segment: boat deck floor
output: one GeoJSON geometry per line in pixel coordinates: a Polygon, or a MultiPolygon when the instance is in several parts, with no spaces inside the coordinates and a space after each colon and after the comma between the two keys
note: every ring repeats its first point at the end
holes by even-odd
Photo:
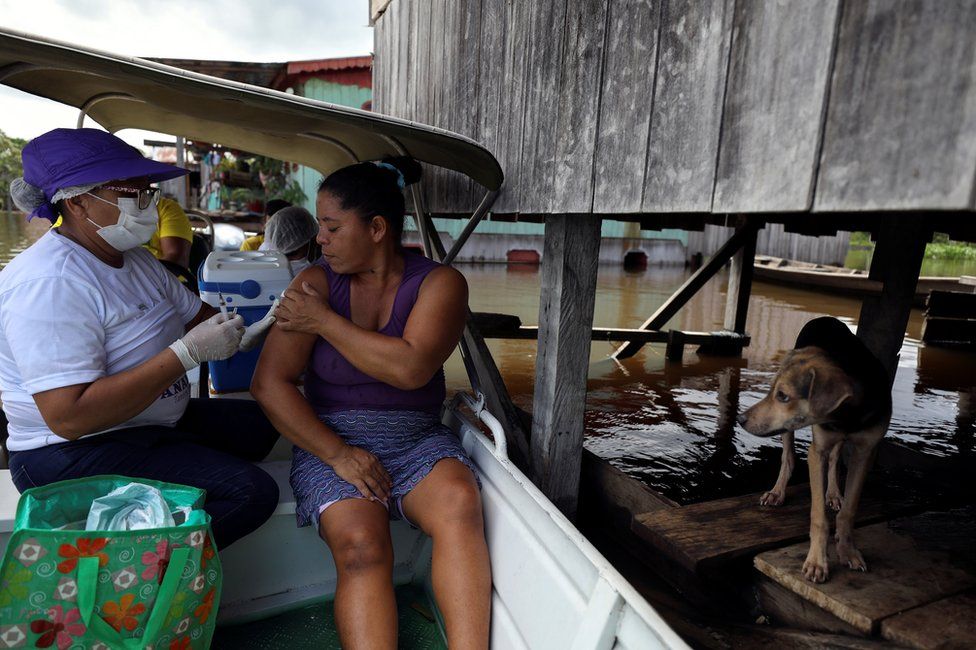
{"type": "MultiPolygon", "coordinates": [[[[211,646],[213,650],[235,650],[251,648],[265,650],[340,649],[339,638],[334,615],[333,603],[329,601],[310,605],[257,621],[230,626],[223,626],[216,629],[211,646]]],[[[399,618],[399,648],[413,650],[441,650],[447,647],[424,590],[419,586],[407,585],[396,588],[396,595],[399,618]]]]}

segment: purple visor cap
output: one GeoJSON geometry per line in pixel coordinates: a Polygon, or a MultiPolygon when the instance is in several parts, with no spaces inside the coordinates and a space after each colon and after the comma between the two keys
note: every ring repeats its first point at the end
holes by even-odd
{"type": "Polygon", "coordinates": [[[38,215],[56,221],[57,214],[50,200],[59,189],[81,185],[97,184],[110,181],[146,177],[152,183],[171,179],[190,173],[186,169],[144,158],[140,152],[116,136],[102,130],[86,128],[76,129],[58,128],[32,139],[23,149],[22,156],[24,179],[29,184],[42,188],[48,203],[37,208],[28,216],[28,220],[38,215]]]}

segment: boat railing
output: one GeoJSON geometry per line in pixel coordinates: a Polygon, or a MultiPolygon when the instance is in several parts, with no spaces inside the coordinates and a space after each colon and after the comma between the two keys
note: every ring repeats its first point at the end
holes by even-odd
{"type": "Polygon", "coordinates": [[[452,400],[449,408],[453,411],[457,410],[458,406],[462,402],[471,410],[475,417],[486,425],[491,432],[494,440],[494,455],[501,460],[508,460],[507,445],[504,428],[499,420],[488,410],[484,393],[477,392],[477,398],[463,391],[458,391],[452,400]]]}

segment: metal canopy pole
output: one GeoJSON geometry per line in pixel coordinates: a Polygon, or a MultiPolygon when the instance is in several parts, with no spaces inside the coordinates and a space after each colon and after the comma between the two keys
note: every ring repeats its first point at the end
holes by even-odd
{"type": "Polygon", "coordinates": [[[349,147],[337,139],[332,137],[312,132],[307,132],[303,133],[300,133],[299,136],[329,144],[343,152],[351,159],[354,164],[360,162],[360,160],[355,152],[349,147]]]}
{"type": "MultiPolygon", "coordinates": [[[[474,392],[479,399],[483,397],[488,406],[488,410],[502,423],[512,461],[521,469],[529,470],[529,438],[522,425],[519,414],[507,391],[505,384],[483,337],[474,324],[471,312],[468,307],[468,318],[460,344],[462,359],[474,392]]],[[[421,186],[415,183],[411,188],[418,223],[428,256],[436,261],[443,261],[446,257],[446,252],[430,216],[426,210],[421,186]]],[[[383,136],[400,155],[410,155],[404,146],[395,137],[383,136]]],[[[494,200],[493,191],[482,202],[485,213],[494,200]]]]}
{"type": "Polygon", "coordinates": [[[485,195],[475,212],[469,220],[449,251],[442,261],[445,264],[450,265],[453,261],[476,227],[487,213],[497,197],[498,192],[489,190],[485,195]]]}
{"type": "Polygon", "coordinates": [[[80,112],[77,119],[76,128],[82,128],[88,110],[98,103],[105,100],[112,99],[120,99],[142,103],[142,100],[127,93],[108,92],[95,95],[86,100],[80,108],[80,112]]]}
{"type": "Polygon", "coordinates": [[[426,218],[426,208],[422,189],[418,183],[411,186],[411,191],[414,204],[414,209],[415,213],[414,217],[417,228],[421,236],[421,240],[425,255],[431,259],[435,259],[435,255],[430,234],[434,224],[428,222],[426,218]]]}

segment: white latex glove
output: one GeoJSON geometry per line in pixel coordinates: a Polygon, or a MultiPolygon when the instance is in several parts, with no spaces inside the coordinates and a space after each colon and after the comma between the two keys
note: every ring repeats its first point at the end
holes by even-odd
{"type": "Polygon", "coordinates": [[[237,351],[244,333],[243,319],[240,315],[218,313],[196,326],[179,339],[169,346],[178,357],[187,371],[205,361],[222,360],[229,358],[237,351]]]}
{"type": "Polygon", "coordinates": [[[246,327],[239,348],[240,351],[245,352],[252,350],[261,342],[269,329],[276,319],[274,313],[280,301],[276,298],[265,317],[258,321],[246,327]]]}

